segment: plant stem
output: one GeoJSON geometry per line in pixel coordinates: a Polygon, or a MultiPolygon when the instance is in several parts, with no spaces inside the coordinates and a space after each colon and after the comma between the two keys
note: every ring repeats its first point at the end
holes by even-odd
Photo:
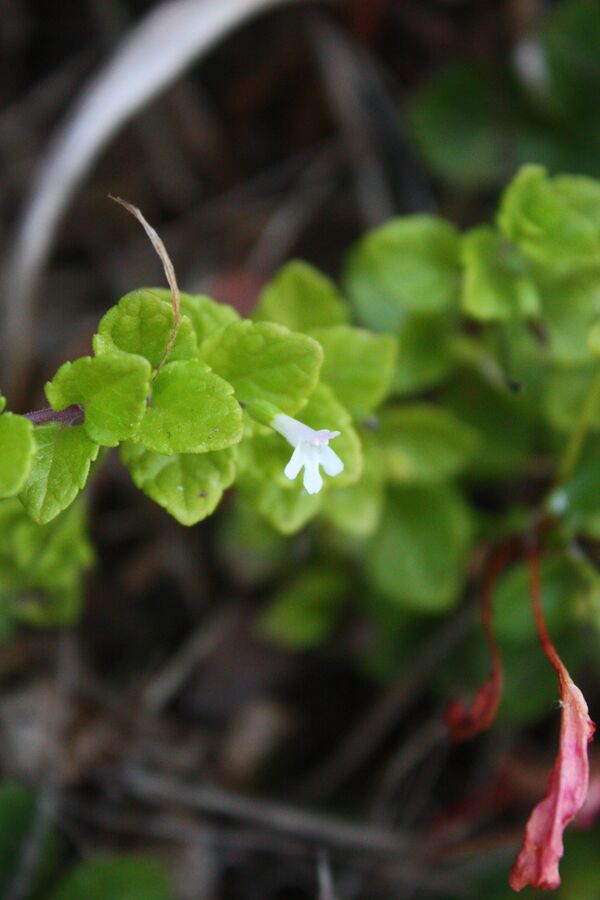
{"type": "Polygon", "coordinates": [[[72,426],[82,424],[84,420],[84,412],[81,406],[74,404],[61,411],[56,411],[50,408],[29,412],[23,416],[36,425],[45,424],[51,422],[55,422],[63,426],[72,426]]]}
{"type": "Polygon", "coordinates": [[[564,483],[571,475],[578,461],[596,413],[600,404],[600,368],[592,381],[581,408],[578,420],[567,445],[559,466],[556,487],[564,483]]]}

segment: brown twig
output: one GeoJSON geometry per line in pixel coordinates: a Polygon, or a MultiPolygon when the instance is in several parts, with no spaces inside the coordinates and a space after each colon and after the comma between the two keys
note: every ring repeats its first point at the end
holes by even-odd
{"type": "Polygon", "coordinates": [[[155,230],[147,221],[139,209],[135,206],[119,197],[109,195],[111,200],[119,204],[138,220],[144,229],[162,263],[166,279],[171,291],[173,315],[173,326],[165,350],[154,375],[157,376],[165,363],[174,344],[181,318],[180,305],[180,294],[174,268],[163,241],[155,230]]]}
{"type": "Polygon", "coordinates": [[[139,800],[152,803],[174,803],[186,808],[237,820],[316,843],[320,846],[328,846],[386,856],[396,855],[406,848],[407,838],[401,833],[366,824],[352,824],[324,815],[260,799],[256,800],[228,790],[212,786],[193,786],[159,774],[152,773],[139,766],[130,766],[123,772],[122,787],[139,800]]]}

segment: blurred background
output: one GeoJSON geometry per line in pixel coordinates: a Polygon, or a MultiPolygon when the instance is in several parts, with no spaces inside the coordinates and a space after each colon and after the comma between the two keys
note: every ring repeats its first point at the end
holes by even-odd
{"type": "MultiPolygon", "coordinates": [[[[305,900],[377,900],[509,896],[505,880],[528,805],[544,787],[549,757],[522,771],[510,752],[523,730],[553,748],[555,733],[542,716],[554,691],[552,675],[537,699],[528,692],[529,669],[520,674],[499,727],[473,744],[451,749],[440,724],[454,663],[468,659],[474,685],[487,664],[469,605],[425,618],[394,603],[385,591],[348,578],[334,540],[310,529],[285,539],[227,497],[216,517],[186,531],[135,489],[117,459],[110,456],[88,490],[90,539],[95,557],[82,589],[82,613],[69,629],[3,627],[0,661],[0,887],[9,900],[305,900]],[[315,553],[329,566],[314,568],[315,553]]],[[[83,0],[54,3],[0,0],[0,223],[2,246],[0,365],[2,388],[15,412],[44,407],[43,384],[64,360],[89,352],[98,317],[128,290],[163,281],[159,264],[140,229],[107,195],[119,195],[138,205],[168,246],[183,290],[210,294],[248,314],[267,279],[290,257],[303,257],[336,279],[352,241],[392,216],[433,211],[465,228],[491,218],[503,185],[523,162],[540,162],[553,171],[600,176],[600,4],[586,0],[287,0],[83,0]]],[[[600,897],[600,873],[588,876],[599,840],[593,831],[576,836],[566,862],[564,897],[577,900],[600,897]]]]}

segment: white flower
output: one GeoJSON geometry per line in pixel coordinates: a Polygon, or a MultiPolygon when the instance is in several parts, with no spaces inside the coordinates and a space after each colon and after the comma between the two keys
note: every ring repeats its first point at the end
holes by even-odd
{"type": "Polygon", "coordinates": [[[287,479],[294,480],[304,467],[303,485],[308,494],[317,494],[321,489],[324,483],[319,469],[321,465],[328,476],[336,476],[344,470],[344,463],[328,445],[330,440],[340,435],[340,431],[315,430],[290,416],[280,413],[271,421],[271,426],[287,440],[290,445],[294,447],[294,451],[284,471],[287,479]]]}

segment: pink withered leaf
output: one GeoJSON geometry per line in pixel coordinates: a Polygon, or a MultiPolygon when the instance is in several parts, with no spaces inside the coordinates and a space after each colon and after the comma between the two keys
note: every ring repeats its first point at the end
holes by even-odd
{"type": "Polygon", "coordinates": [[[548,783],[546,796],[535,806],[527,822],[524,841],[510,873],[510,885],[517,892],[527,885],[538,888],[555,889],[560,885],[559,862],[563,854],[563,831],[585,803],[589,779],[588,746],[593,736],[595,727],[588,714],[588,708],[582,693],[570,677],[550,639],[545,624],[541,602],[539,555],[533,552],[529,558],[531,578],[531,594],[537,629],[544,651],[558,676],[562,710],[558,753],[548,783]]]}
{"type": "Polygon", "coordinates": [[[449,704],[445,713],[444,720],[453,741],[462,741],[470,739],[489,728],[495,718],[501,697],[503,682],[503,670],[499,647],[494,634],[492,622],[493,614],[493,592],[497,579],[513,554],[513,545],[506,545],[497,552],[490,565],[486,577],[481,600],[481,615],[484,632],[491,658],[491,675],[479,688],[470,706],[466,706],[460,699],[453,699],[449,704]]]}

